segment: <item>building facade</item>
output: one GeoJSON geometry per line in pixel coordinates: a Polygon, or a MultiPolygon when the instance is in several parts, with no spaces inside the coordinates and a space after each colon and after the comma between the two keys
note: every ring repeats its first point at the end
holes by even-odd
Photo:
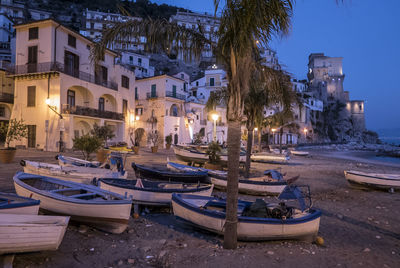
{"type": "Polygon", "coordinates": [[[16,65],[9,69],[9,76],[15,80],[15,99],[12,111],[11,118],[23,119],[28,126],[28,138],[15,144],[35,148],[51,151],[57,151],[61,145],[68,149],[72,148],[74,138],[87,133],[91,130],[94,124],[111,126],[115,133],[114,141],[124,141],[129,144],[129,134],[132,123],[130,119],[134,113],[134,73],[115,63],[115,59],[118,55],[114,51],[106,50],[104,57],[96,66],[90,60],[90,51],[93,44],[90,40],[51,19],[40,21],[15,26],[16,32],[16,65]]]}

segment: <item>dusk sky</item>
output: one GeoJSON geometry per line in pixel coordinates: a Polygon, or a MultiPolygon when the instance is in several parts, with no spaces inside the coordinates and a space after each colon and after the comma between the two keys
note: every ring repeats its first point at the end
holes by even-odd
{"type": "MultiPolygon", "coordinates": [[[[314,52],[323,52],[326,56],[343,57],[343,71],[346,76],[344,82],[344,89],[350,91],[350,100],[365,100],[366,120],[367,128],[373,130],[384,128],[400,128],[400,114],[398,109],[400,98],[400,84],[397,80],[399,76],[400,67],[400,23],[397,16],[400,6],[400,0],[386,0],[382,1],[370,0],[349,0],[344,4],[337,5],[335,0],[297,0],[294,12],[292,30],[289,35],[281,40],[274,40],[270,46],[277,51],[280,63],[298,79],[306,79],[308,55],[314,52]]],[[[152,2],[170,4],[190,9],[197,12],[204,12],[213,13],[213,0],[192,1],[184,0],[157,0],[152,2]]]]}

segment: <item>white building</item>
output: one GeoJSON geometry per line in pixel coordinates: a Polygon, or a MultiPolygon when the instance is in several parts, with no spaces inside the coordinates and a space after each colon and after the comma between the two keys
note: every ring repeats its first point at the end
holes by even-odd
{"type": "MultiPolygon", "coordinates": [[[[107,29],[117,22],[126,22],[132,20],[136,20],[140,21],[142,18],[125,16],[115,13],[111,13],[96,11],[86,9],[83,15],[85,18],[85,27],[80,30],[80,33],[84,36],[92,39],[96,39],[101,38],[103,30],[107,29]]],[[[115,43],[109,48],[116,50],[120,50],[143,51],[146,40],[143,36],[138,40],[125,40],[120,43],[115,43]]]]}
{"type": "Polygon", "coordinates": [[[4,13],[0,13],[0,61],[6,61],[11,62],[12,57],[11,40],[12,40],[14,31],[13,27],[13,23],[11,19],[5,14],[4,13]]]}
{"type": "Polygon", "coordinates": [[[0,5],[0,13],[4,13],[16,23],[21,23],[25,21],[32,20],[42,20],[51,17],[51,12],[46,11],[42,10],[34,9],[27,8],[26,3],[25,1],[11,0],[1,0],[0,5]]]}
{"type": "Polygon", "coordinates": [[[134,71],[137,78],[141,78],[150,77],[154,76],[155,71],[153,66],[150,66],[150,56],[144,55],[131,51],[121,50],[120,52],[119,50],[120,56],[120,63],[128,67],[134,71]]]}
{"type": "MultiPolygon", "coordinates": [[[[217,42],[216,32],[218,31],[220,24],[220,18],[214,16],[206,13],[202,14],[201,13],[187,12],[178,11],[176,15],[170,17],[170,22],[175,22],[179,25],[191,29],[199,29],[201,26],[205,36],[205,37],[209,39],[214,42],[217,42]]],[[[202,52],[202,59],[206,60],[214,57],[211,47],[207,45],[202,52]]],[[[180,53],[177,57],[182,59],[183,57],[180,53]]]]}
{"type": "Polygon", "coordinates": [[[272,68],[276,70],[281,70],[281,67],[278,60],[276,51],[273,50],[269,48],[260,48],[260,56],[261,56],[263,60],[262,64],[268,67],[272,68]]]}
{"type": "Polygon", "coordinates": [[[222,88],[227,86],[228,82],[226,77],[226,73],[224,70],[220,69],[215,65],[208,68],[205,72],[204,77],[196,80],[191,83],[191,94],[189,95],[196,97],[198,101],[204,104],[206,103],[212,91],[220,90],[222,88]]]}
{"type": "Polygon", "coordinates": [[[119,55],[107,49],[103,59],[95,67],[89,58],[92,41],[51,19],[40,21],[15,26],[16,32],[16,65],[10,71],[10,75],[15,81],[15,99],[11,118],[23,119],[28,126],[28,138],[15,144],[52,151],[58,150],[60,140],[62,140],[66,148],[73,148],[73,138],[89,132],[94,124],[112,126],[116,135],[113,141],[124,141],[129,144],[129,132],[132,125],[130,118],[134,118],[134,73],[115,63],[115,58],[119,55]]]}

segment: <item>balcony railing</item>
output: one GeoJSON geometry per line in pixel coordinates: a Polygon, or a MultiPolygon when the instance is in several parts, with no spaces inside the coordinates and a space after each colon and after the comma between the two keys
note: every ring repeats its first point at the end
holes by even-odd
{"type": "Polygon", "coordinates": [[[158,94],[156,93],[147,93],[146,95],[146,99],[154,99],[158,98],[158,94]]]}
{"type": "Polygon", "coordinates": [[[186,98],[186,96],[182,94],[179,94],[175,92],[170,91],[166,91],[166,97],[170,97],[182,100],[185,100],[186,98]]]}
{"type": "Polygon", "coordinates": [[[207,125],[207,120],[200,120],[200,125],[207,125]]]}
{"type": "Polygon", "coordinates": [[[204,84],[208,87],[213,86],[221,86],[221,82],[215,82],[212,84],[213,83],[208,83],[204,84]]]}
{"type": "Polygon", "coordinates": [[[86,116],[101,118],[117,120],[123,121],[125,117],[123,113],[119,113],[108,111],[104,111],[92,108],[80,106],[75,106],[63,105],[62,108],[62,113],[65,114],[70,114],[86,116]]]}
{"type": "Polygon", "coordinates": [[[118,85],[116,82],[104,80],[100,77],[92,75],[92,74],[80,71],[79,70],[69,66],[65,66],[64,64],[57,62],[46,62],[42,63],[37,63],[21,65],[11,65],[7,68],[7,72],[14,75],[47,72],[53,71],[57,72],[61,72],[79,79],[92,83],[106,87],[113,90],[118,90],[118,85]]]}
{"type": "Polygon", "coordinates": [[[14,95],[9,93],[0,93],[0,102],[11,103],[11,104],[14,103],[14,95]]]}

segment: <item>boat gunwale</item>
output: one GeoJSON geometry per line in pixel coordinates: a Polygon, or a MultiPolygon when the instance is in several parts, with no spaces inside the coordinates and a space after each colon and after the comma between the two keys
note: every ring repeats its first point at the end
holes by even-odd
{"type": "Polygon", "coordinates": [[[17,172],[13,177],[14,183],[27,190],[46,197],[65,202],[80,204],[97,205],[117,205],[132,204],[131,199],[126,198],[123,196],[113,192],[107,191],[103,189],[94,186],[71,182],[45,176],[26,173],[21,172],[17,172]],[[88,190],[94,193],[108,194],[117,198],[120,198],[120,200],[88,200],[70,197],[48,191],[42,190],[34,187],[28,184],[23,181],[25,179],[32,179],[32,177],[36,179],[44,179],[51,183],[53,179],[57,183],[68,187],[75,186],[83,190],[88,190]],[[29,177],[25,178],[21,178],[21,176],[25,176],[25,175],[29,177]]]}
{"type": "Polygon", "coordinates": [[[4,197],[9,196],[11,201],[16,201],[16,199],[12,199],[13,197],[15,198],[22,199],[26,202],[12,203],[7,203],[3,205],[0,201],[0,211],[4,210],[2,209],[7,209],[23,207],[27,207],[40,205],[40,200],[33,199],[28,197],[20,196],[15,194],[7,193],[0,193],[0,199],[4,199],[1,197],[4,196],[4,197]]]}
{"type": "MultiPolygon", "coordinates": [[[[288,224],[292,225],[310,222],[316,219],[321,217],[322,213],[319,209],[311,209],[308,215],[297,218],[284,219],[264,218],[253,217],[243,216],[237,216],[238,222],[258,224],[288,224]]],[[[171,201],[185,208],[209,217],[220,219],[225,219],[226,214],[218,211],[203,210],[198,207],[183,201],[182,195],[178,194],[173,194],[171,201]]],[[[191,195],[185,195],[185,198],[194,199],[213,200],[217,200],[216,198],[212,197],[199,196],[191,195]]],[[[246,201],[238,200],[238,204],[247,204],[252,202],[246,202],[246,201]]]]}
{"type": "Polygon", "coordinates": [[[208,172],[204,171],[194,171],[180,172],[166,171],[160,170],[156,168],[152,168],[148,167],[132,162],[131,164],[132,168],[136,171],[137,170],[133,167],[136,166],[140,174],[140,169],[141,169],[145,171],[159,174],[165,176],[177,177],[181,178],[192,177],[206,177],[208,176],[208,172]]]}
{"type": "MultiPolygon", "coordinates": [[[[362,177],[372,178],[380,180],[389,181],[389,182],[398,181],[400,182],[400,174],[398,179],[392,179],[380,177],[369,175],[365,174],[361,172],[361,174],[357,171],[346,171],[345,169],[345,176],[347,180],[349,180],[346,175],[349,174],[350,174],[362,177]]],[[[384,175],[395,175],[393,174],[381,174],[384,175]]],[[[353,179],[352,181],[354,181],[353,179]]]]}
{"type": "MultiPolygon", "coordinates": [[[[171,193],[179,192],[183,193],[187,193],[198,192],[209,190],[212,186],[211,184],[207,184],[206,186],[196,187],[198,188],[187,189],[171,188],[167,189],[157,188],[145,188],[133,186],[127,187],[123,187],[119,185],[114,183],[111,183],[107,180],[125,180],[123,179],[101,178],[103,179],[99,179],[99,181],[109,185],[123,189],[135,190],[149,192],[171,193]]],[[[156,182],[162,183],[164,184],[169,182],[161,181],[153,181],[156,182]]],[[[179,182],[175,184],[184,184],[179,182]]],[[[190,184],[196,184],[194,183],[187,183],[190,184]]],[[[172,184],[174,183],[169,183],[172,184]]]]}

